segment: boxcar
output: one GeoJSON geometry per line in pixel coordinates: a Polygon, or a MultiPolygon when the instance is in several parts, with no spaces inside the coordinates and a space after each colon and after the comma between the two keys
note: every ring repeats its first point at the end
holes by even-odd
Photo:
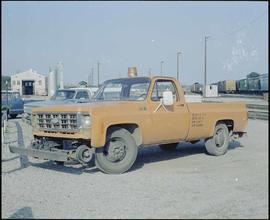
{"type": "Polygon", "coordinates": [[[248,90],[249,93],[256,93],[260,92],[260,80],[259,76],[257,77],[247,78],[248,90]]]}
{"type": "Polygon", "coordinates": [[[202,93],[203,87],[200,83],[196,82],[197,83],[192,84],[191,88],[191,92],[196,93],[202,93]]]}
{"type": "Polygon", "coordinates": [[[218,92],[223,93],[235,93],[236,91],[236,81],[234,80],[227,80],[225,81],[219,81],[218,84],[218,92]]]}
{"type": "Polygon", "coordinates": [[[246,93],[248,92],[248,88],[247,79],[239,79],[241,80],[237,80],[236,83],[237,92],[242,93],[246,93]]]}
{"type": "Polygon", "coordinates": [[[268,91],[268,74],[262,74],[259,76],[260,82],[260,91],[263,92],[268,91]]]}

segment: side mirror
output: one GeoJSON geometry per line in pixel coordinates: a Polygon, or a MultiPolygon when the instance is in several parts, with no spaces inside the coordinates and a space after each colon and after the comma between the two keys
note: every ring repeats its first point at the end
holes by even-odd
{"type": "Polygon", "coordinates": [[[173,95],[172,91],[164,91],[163,94],[163,99],[162,100],[164,101],[162,101],[164,105],[169,105],[167,106],[172,105],[173,105],[174,100],[173,99],[173,95]]]}

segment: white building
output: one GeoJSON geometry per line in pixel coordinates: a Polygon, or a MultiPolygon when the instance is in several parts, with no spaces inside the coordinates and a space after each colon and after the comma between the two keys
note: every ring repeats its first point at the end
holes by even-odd
{"type": "Polygon", "coordinates": [[[16,91],[20,92],[21,95],[47,95],[46,86],[46,76],[39,74],[31,69],[24,72],[18,73],[11,76],[11,87],[12,91],[16,91]]]}
{"type": "Polygon", "coordinates": [[[206,85],[206,97],[218,97],[218,86],[216,85],[206,85]]]}

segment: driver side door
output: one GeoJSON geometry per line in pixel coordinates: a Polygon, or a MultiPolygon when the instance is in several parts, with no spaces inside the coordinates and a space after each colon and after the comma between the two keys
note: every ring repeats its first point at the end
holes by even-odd
{"type": "Polygon", "coordinates": [[[150,103],[150,107],[152,123],[153,131],[152,133],[153,137],[152,141],[157,143],[160,142],[178,142],[185,139],[187,135],[188,131],[188,110],[185,101],[180,99],[175,83],[171,80],[157,79],[155,82],[154,87],[152,91],[150,103]],[[161,105],[161,100],[163,92],[167,90],[173,92],[174,101],[172,106],[161,105]]]}

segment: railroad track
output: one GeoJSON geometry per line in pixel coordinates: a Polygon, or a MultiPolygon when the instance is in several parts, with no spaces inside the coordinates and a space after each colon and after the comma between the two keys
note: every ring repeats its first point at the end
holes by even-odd
{"type": "Polygon", "coordinates": [[[268,112],[252,111],[248,110],[248,118],[253,119],[268,120],[268,112]]]}
{"type": "Polygon", "coordinates": [[[249,104],[247,104],[248,114],[248,118],[254,119],[267,120],[269,119],[268,115],[269,113],[268,109],[268,105],[249,104]]]}
{"type": "MultiPolygon", "coordinates": [[[[269,111],[268,110],[268,105],[251,104],[247,104],[248,116],[248,118],[253,119],[268,120],[269,117],[268,116],[269,111]]],[[[202,101],[204,102],[208,102],[223,103],[222,101],[205,100],[202,101]]]]}

